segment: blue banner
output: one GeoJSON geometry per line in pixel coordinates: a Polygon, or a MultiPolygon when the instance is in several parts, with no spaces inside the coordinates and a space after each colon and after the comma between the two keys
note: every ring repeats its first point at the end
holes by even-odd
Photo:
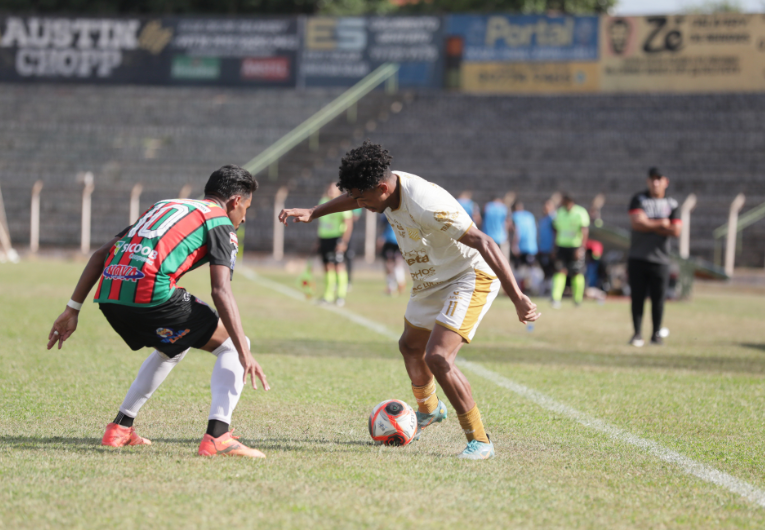
{"type": "Polygon", "coordinates": [[[498,15],[452,15],[448,17],[447,32],[448,36],[457,36],[463,39],[462,61],[467,62],[570,62],[597,61],[599,56],[598,49],[598,16],[589,16],[498,15]]]}
{"type": "Polygon", "coordinates": [[[386,61],[400,64],[398,76],[399,85],[403,87],[417,87],[440,88],[443,83],[443,18],[439,16],[402,16],[378,17],[308,17],[304,25],[300,77],[297,85],[301,87],[352,86],[386,61]]]}

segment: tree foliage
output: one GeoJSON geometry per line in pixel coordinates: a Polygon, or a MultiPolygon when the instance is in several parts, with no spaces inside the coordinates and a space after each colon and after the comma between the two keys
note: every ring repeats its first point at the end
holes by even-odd
{"type": "Polygon", "coordinates": [[[552,11],[575,14],[594,13],[603,13],[616,4],[617,0],[0,0],[0,11],[26,13],[97,14],[159,14],[276,15],[315,14],[338,15],[383,14],[437,14],[471,12],[477,13],[485,12],[543,13],[552,11]]]}

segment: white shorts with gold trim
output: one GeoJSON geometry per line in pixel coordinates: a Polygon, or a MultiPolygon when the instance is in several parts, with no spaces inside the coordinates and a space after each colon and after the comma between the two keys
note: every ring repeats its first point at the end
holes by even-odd
{"type": "Polygon", "coordinates": [[[425,296],[410,300],[405,313],[405,320],[411,327],[432,331],[434,325],[439,324],[459,334],[469,343],[473,338],[481,321],[499,292],[500,282],[497,278],[478,270],[472,270],[441,286],[434,288],[425,296]]]}

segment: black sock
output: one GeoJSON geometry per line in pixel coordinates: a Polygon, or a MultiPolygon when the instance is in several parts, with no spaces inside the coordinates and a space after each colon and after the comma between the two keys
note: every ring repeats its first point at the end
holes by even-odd
{"type": "Polygon", "coordinates": [[[134,418],[126,415],[120,411],[115,419],[113,423],[126,427],[133,427],[134,418]]]}
{"type": "Polygon", "coordinates": [[[218,420],[209,420],[207,429],[206,433],[214,438],[218,438],[229,431],[229,424],[218,420]]]}

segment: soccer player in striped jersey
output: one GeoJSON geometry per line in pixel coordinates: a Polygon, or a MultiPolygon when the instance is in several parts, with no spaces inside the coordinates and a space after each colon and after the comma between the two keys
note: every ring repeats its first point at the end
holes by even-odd
{"type": "Polygon", "coordinates": [[[468,443],[460,458],[475,460],[494,457],[494,447],[486,432],[468,380],[454,363],[462,345],[472,340],[481,321],[502,286],[514,303],[520,322],[534,321],[539,317],[535,305],[520,291],[506,258],[493,240],[475,227],[471,218],[452,195],[442,188],[415,175],[390,169],[391,156],[380,145],[366,142],[362,146],[349,152],[341,162],[338,187],[346,194],[313,208],[283,210],[278,218],[285,224],[290,216],[294,222],[310,222],[325,215],[361,207],[385,215],[394,230],[396,238],[413,280],[412,294],[404,316],[404,329],[399,345],[418,405],[418,437],[422,429],[446,418],[446,406],[436,395],[435,380],[439,383],[454,408],[468,443]]]}
{"type": "Polygon", "coordinates": [[[125,229],[92,255],[65,310],[55,321],[49,335],[48,350],[58,342],[58,349],[75,332],[82,304],[95,284],[99,283],[94,299],[113,328],[133,350],[151,346],[155,349],[142,365],[124,400],[114,421],[107,426],[101,445],[118,447],[128,445],[151,445],[150,441],[136,434],[133,422],[138,412],[171,371],[192,347],[213,353],[216,358],[211,380],[212,401],[207,429],[197,453],[204,456],[218,455],[264,457],[260,451],[246,447],[229,432],[231,417],[249,374],[254,389],[257,377],[265,390],[270,390],[265,374],[250,352],[250,341],[245,335],[231,286],[238,248],[236,230],[244,219],[258,185],[249,172],[237,166],[227,165],[212,173],[205,187],[205,197],[201,200],[172,199],[157,202],[133,225],[125,229]],[[183,274],[209,263],[213,300],[217,311],[176,284],[183,274]]]}

